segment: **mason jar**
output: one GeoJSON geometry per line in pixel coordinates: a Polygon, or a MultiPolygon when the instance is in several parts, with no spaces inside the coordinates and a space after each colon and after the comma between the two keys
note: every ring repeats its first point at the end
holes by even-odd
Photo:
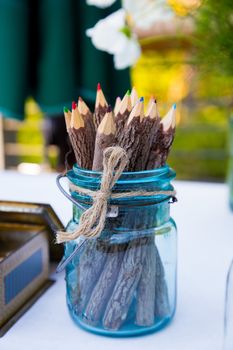
{"type": "MultiPolygon", "coordinates": [[[[142,195],[126,198],[110,199],[108,204],[110,209],[117,208],[117,214],[106,218],[105,227],[99,237],[88,239],[81,238],[65,243],[65,252],[64,259],[68,258],[81,243],[81,247],[71,260],[66,267],[66,279],[67,303],[70,314],[73,319],[80,327],[95,333],[112,336],[130,336],[146,334],[161,329],[171,321],[174,315],[176,307],[176,272],[177,258],[176,249],[177,243],[175,222],[170,216],[170,204],[173,198],[169,194],[159,193],[149,196],[142,195]]],[[[123,173],[113,188],[113,192],[146,191],[174,191],[171,181],[175,178],[175,173],[168,165],[155,170],[123,173]]],[[[82,169],[76,165],[67,174],[69,181],[76,186],[94,191],[99,190],[101,179],[101,173],[82,169]]],[[[83,211],[91,206],[90,197],[71,191],[71,197],[83,207],[73,205],[73,217],[66,230],[72,232],[79,223],[79,219],[83,211]]]]}

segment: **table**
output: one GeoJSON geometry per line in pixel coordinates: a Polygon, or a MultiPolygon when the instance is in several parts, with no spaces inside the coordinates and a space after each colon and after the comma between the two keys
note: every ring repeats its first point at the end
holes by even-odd
{"type": "MultiPolygon", "coordinates": [[[[227,271],[233,256],[233,215],[228,206],[228,193],[226,184],[187,182],[178,182],[174,183],[178,193],[178,202],[171,206],[172,215],[175,219],[178,227],[178,299],[176,316],[171,324],[165,329],[153,334],[142,337],[120,339],[110,338],[94,335],[78,328],[69,317],[65,302],[65,283],[63,274],[55,275],[57,281],[8,332],[0,341],[0,350],[30,350],[62,350],[66,349],[83,350],[155,350],[222,350],[225,287],[227,271]]],[[[43,174],[39,176],[22,175],[9,171],[0,173],[0,199],[50,203],[65,224],[71,216],[71,206],[55,187],[55,174],[43,174]]]]}

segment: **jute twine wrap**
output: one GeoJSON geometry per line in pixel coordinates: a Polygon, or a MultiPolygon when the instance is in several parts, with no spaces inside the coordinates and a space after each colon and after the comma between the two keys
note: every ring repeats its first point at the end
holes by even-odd
{"type": "Polygon", "coordinates": [[[140,191],[142,190],[136,191],[117,193],[112,193],[111,191],[114,185],[120,177],[128,161],[128,156],[124,149],[118,146],[105,148],[103,162],[103,172],[100,189],[96,191],[94,191],[77,186],[73,184],[70,184],[70,190],[78,192],[76,193],[87,195],[91,197],[93,202],[91,207],[84,211],[80,218],[78,227],[72,232],[68,232],[58,231],[56,238],[57,243],[67,242],[75,239],[81,236],[88,238],[98,237],[104,229],[109,199],[129,198],[136,196],[150,196],[159,195],[176,196],[176,191],[140,191]]]}

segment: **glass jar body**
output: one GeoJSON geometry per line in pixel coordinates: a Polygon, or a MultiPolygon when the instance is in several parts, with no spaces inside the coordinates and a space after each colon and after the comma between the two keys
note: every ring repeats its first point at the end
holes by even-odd
{"type": "MultiPolygon", "coordinates": [[[[154,200],[132,198],[120,202],[118,208],[118,217],[107,217],[105,228],[99,237],[85,241],[78,253],[67,266],[66,271],[67,302],[70,313],[75,322],[82,327],[92,332],[112,336],[133,336],[152,332],[165,326],[172,318],[175,312],[176,304],[176,226],[169,213],[170,209],[169,198],[167,197],[162,200],[154,200]]],[[[78,223],[82,210],[75,206],[73,217],[67,228],[71,232],[78,223]]],[[[65,243],[65,258],[70,256],[82,239],[65,243]]],[[[127,184],[127,191],[132,185],[132,178],[127,184]]],[[[169,180],[166,185],[170,189],[169,180]]],[[[147,187],[151,190],[149,183],[147,187]]]]}

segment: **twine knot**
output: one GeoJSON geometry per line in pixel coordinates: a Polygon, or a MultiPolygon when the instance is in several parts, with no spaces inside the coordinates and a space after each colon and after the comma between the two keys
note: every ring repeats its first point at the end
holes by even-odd
{"type": "Polygon", "coordinates": [[[103,191],[99,190],[94,194],[93,194],[92,198],[95,200],[105,201],[109,199],[111,195],[111,192],[109,191],[103,191]]]}
{"type": "Polygon", "coordinates": [[[103,172],[100,189],[97,191],[93,191],[86,189],[80,188],[76,186],[71,185],[70,188],[73,188],[80,193],[88,195],[92,198],[93,202],[92,206],[89,208],[81,215],[78,228],[74,232],[70,233],[64,232],[58,232],[56,237],[57,243],[61,243],[67,241],[73,240],[81,236],[84,236],[88,238],[95,237],[100,235],[104,228],[108,205],[108,201],[111,196],[111,191],[114,185],[117,181],[121,175],[128,161],[128,156],[124,149],[118,146],[106,148],[103,155],[103,172]]]}

